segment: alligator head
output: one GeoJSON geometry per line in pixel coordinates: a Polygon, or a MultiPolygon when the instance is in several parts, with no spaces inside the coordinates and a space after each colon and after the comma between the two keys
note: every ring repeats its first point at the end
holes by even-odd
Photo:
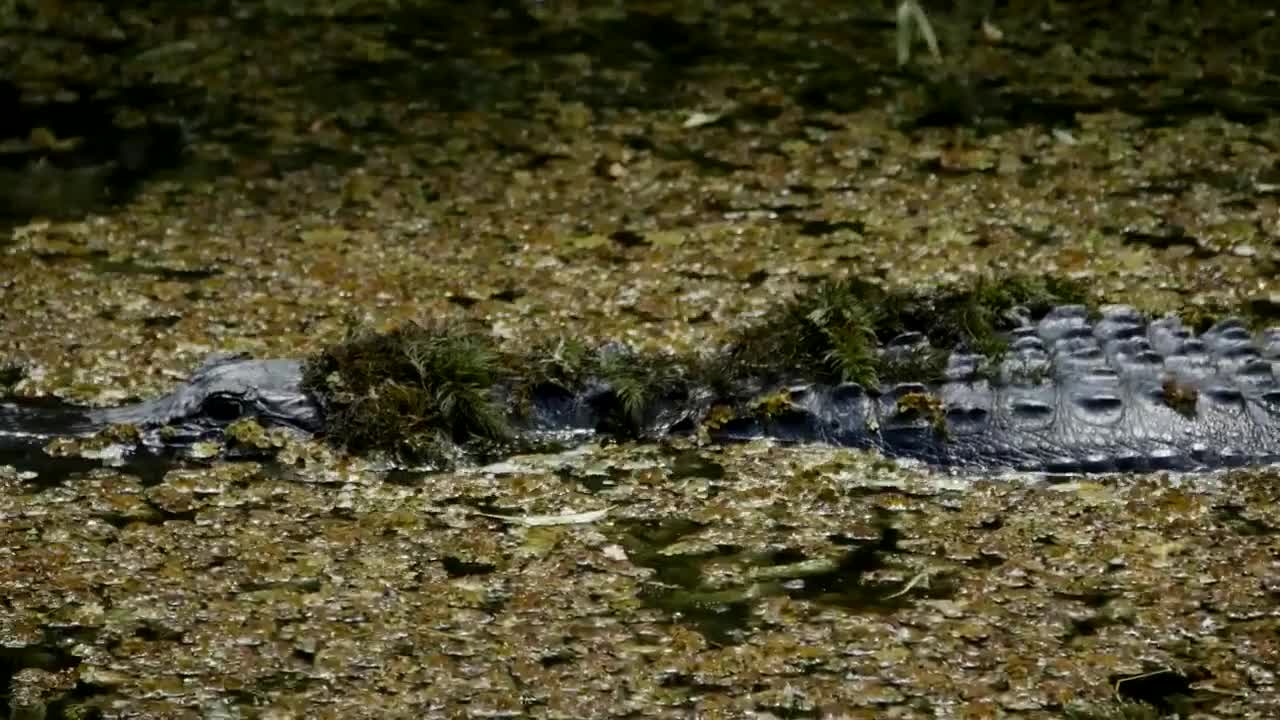
{"type": "Polygon", "coordinates": [[[253,419],[265,427],[287,427],[306,433],[317,433],[322,427],[321,409],[302,387],[302,365],[300,360],[282,359],[256,360],[228,354],[219,354],[210,357],[188,380],[166,395],[134,404],[114,408],[30,407],[0,405],[0,437],[27,443],[47,441],[51,438],[85,436],[115,425],[133,425],[141,432],[143,445],[154,447],[185,445],[220,434],[229,424],[241,419],[253,419]]]}

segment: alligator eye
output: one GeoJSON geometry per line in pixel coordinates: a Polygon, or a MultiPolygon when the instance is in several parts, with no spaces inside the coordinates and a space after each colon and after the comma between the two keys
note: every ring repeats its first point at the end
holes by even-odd
{"type": "Polygon", "coordinates": [[[240,418],[243,413],[243,405],[238,399],[225,395],[210,395],[202,402],[201,411],[208,419],[221,423],[229,423],[240,418]]]}

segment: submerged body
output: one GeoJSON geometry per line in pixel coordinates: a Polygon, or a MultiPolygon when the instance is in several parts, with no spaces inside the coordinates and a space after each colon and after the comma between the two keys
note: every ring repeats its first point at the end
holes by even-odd
{"type": "MultiPolygon", "coordinates": [[[[1011,332],[1009,350],[996,362],[961,350],[952,352],[939,382],[900,382],[869,390],[859,385],[794,382],[757,385],[723,396],[705,387],[658,399],[644,408],[640,435],[653,439],[697,432],[720,442],[765,438],[875,449],[891,457],[915,458],[937,466],[1058,472],[1192,470],[1280,461],[1280,329],[1254,335],[1240,322],[1226,319],[1198,337],[1173,317],[1150,321],[1129,307],[1109,306],[1094,321],[1083,306],[1058,306],[1037,321],[1027,321],[1011,332]]],[[[302,361],[242,359],[224,356],[211,359],[172,394],[131,406],[97,410],[37,410],[0,404],[0,442],[42,442],[57,436],[84,435],[121,423],[138,427],[145,447],[178,446],[221,433],[231,422],[251,416],[264,426],[286,426],[304,433],[319,433],[324,425],[323,405],[304,388],[302,361]]],[[[607,382],[597,381],[571,391],[542,384],[513,412],[513,427],[528,437],[567,439],[609,434],[619,395],[607,382]]],[[[924,336],[908,334],[889,342],[880,353],[909,355],[928,351],[924,336]]]]}

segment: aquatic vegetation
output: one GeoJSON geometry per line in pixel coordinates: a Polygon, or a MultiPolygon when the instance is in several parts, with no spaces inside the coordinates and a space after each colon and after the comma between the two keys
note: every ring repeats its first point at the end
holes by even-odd
{"type": "Polygon", "coordinates": [[[248,417],[234,421],[224,429],[223,436],[226,441],[242,448],[260,450],[268,450],[277,448],[283,445],[284,439],[274,435],[265,428],[254,418],[248,417]]]}
{"type": "Polygon", "coordinates": [[[683,389],[685,374],[679,364],[668,359],[638,355],[627,348],[608,348],[601,358],[597,370],[600,379],[610,387],[618,405],[610,415],[610,424],[622,429],[624,437],[636,437],[642,434],[645,417],[655,400],[663,394],[680,393],[683,389]]]}
{"type": "Polygon", "coordinates": [[[1166,405],[1185,417],[1194,418],[1196,414],[1199,393],[1195,387],[1178,381],[1173,378],[1167,378],[1162,382],[1161,389],[1162,396],[1166,405]]]}
{"type": "Polygon", "coordinates": [[[918,417],[926,419],[936,434],[941,437],[946,435],[946,422],[945,411],[941,401],[936,395],[920,392],[907,393],[899,398],[896,404],[897,411],[901,416],[914,418],[918,417]]]}
{"type": "Polygon", "coordinates": [[[505,410],[490,392],[504,371],[497,353],[486,337],[445,325],[425,326],[410,323],[387,333],[357,332],[343,343],[331,347],[306,363],[304,381],[309,388],[324,390],[317,394],[325,408],[330,438],[354,450],[385,449],[418,459],[442,461],[455,450],[456,444],[477,441],[501,441],[511,438],[505,410]]]}
{"type": "Polygon", "coordinates": [[[949,351],[958,346],[996,359],[1008,345],[1000,332],[1015,324],[1011,313],[1021,308],[1034,317],[1055,304],[1084,302],[1088,296],[1082,285],[1065,279],[1013,275],[994,279],[982,278],[970,285],[891,293],[873,284],[853,279],[827,283],[808,295],[801,296],[743,333],[729,363],[733,370],[768,377],[794,376],[875,386],[884,381],[907,379],[922,382],[938,378],[949,351]],[[883,344],[908,333],[921,333],[929,344],[911,352],[888,355],[877,352],[883,344]]]}
{"type": "Polygon", "coordinates": [[[539,344],[524,356],[528,364],[523,368],[526,378],[532,383],[540,384],[544,383],[551,384],[566,390],[571,390],[580,382],[583,375],[590,368],[593,354],[592,348],[580,338],[574,337],[560,336],[539,344]]]}
{"type": "Polygon", "coordinates": [[[847,380],[870,386],[878,383],[875,352],[879,339],[876,329],[881,306],[887,295],[884,290],[870,283],[852,279],[825,283],[809,294],[799,297],[770,314],[759,324],[744,331],[724,360],[724,375],[739,374],[750,375],[772,380],[800,377],[829,381],[847,380]]]}
{"type": "Polygon", "coordinates": [[[754,405],[757,412],[762,416],[766,418],[770,418],[783,413],[791,408],[791,401],[788,393],[782,391],[778,391],[755,398],[754,405]]]}

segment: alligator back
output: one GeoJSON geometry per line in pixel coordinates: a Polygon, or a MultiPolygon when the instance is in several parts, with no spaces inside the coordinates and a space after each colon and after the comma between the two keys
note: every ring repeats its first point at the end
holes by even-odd
{"type": "MultiPolygon", "coordinates": [[[[993,365],[976,355],[958,351],[950,356],[942,383],[893,383],[870,393],[856,385],[790,387],[790,408],[779,417],[737,417],[711,434],[724,440],[766,436],[874,448],[890,456],[916,458],[937,465],[1067,472],[1190,470],[1280,461],[1280,328],[1254,335],[1240,320],[1224,320],[1197,337],[1175,317],[1150,321],[1129,306],[1106,306],[1094,321],[1084,306],[1059,306],[1037,322],[1027,322],[1013,332],[1008,352],[993,365]]],[[[901,338],[885,352],[912,352],[914,338],[901,338]]]]}

